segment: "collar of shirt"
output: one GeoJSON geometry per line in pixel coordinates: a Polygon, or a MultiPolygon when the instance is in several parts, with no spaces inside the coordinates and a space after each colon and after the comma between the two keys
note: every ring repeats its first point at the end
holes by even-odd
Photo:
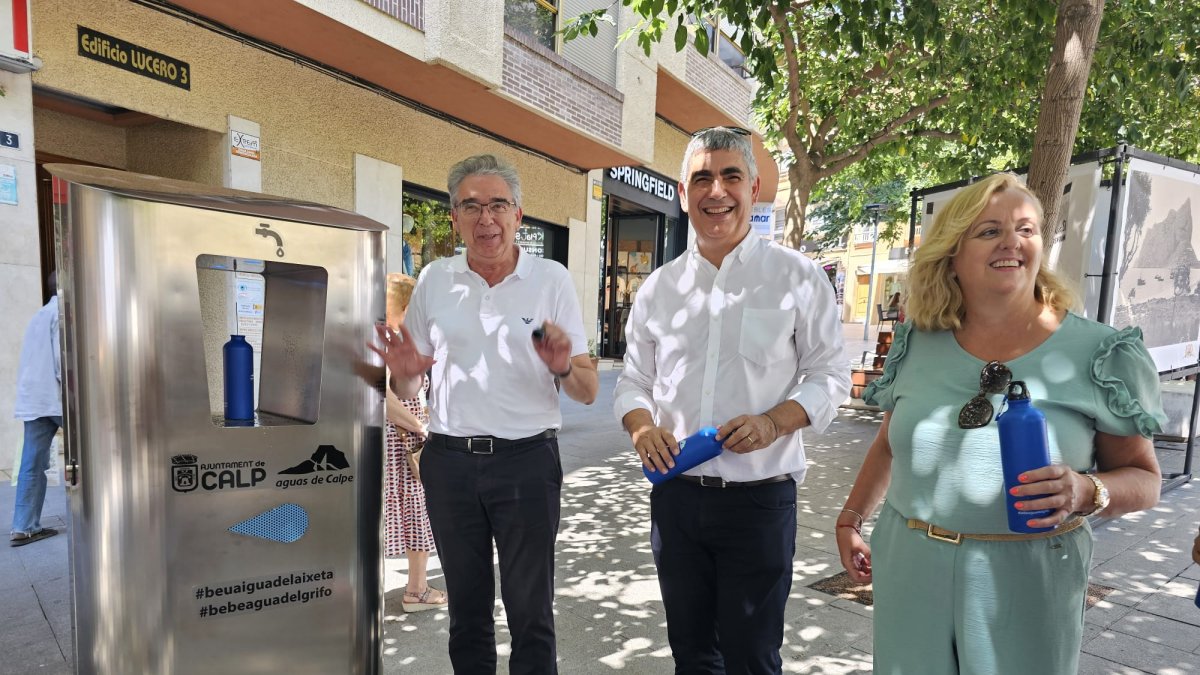
{"type": "MultiPolygon", "coordinates": [[[[524,279],[528,278],[532,270],[533,261],[532,257],[528,254],[519,246],[517,246],[518,254],[517,264],[513,273],[520,279],[524,279]]],[[[468,267],[467,256],[465,252],[453,257],[450,262],[451,269],[456,273],[470,273],[480,276],[468,267]]]]}
{"type": "MultiPolygon", "coordinates": [[[[744,263],[756,252],[766,245],[766,241],[757,235],[751,229],[746,235],[722,261],[729,261],[732,255],[740,262],[744,263]]],[[[711,267],[715,267],[699,252],[698,243],[693,243],[688,251],[691,260],[697,264],[701,261],[711,267]]]]}

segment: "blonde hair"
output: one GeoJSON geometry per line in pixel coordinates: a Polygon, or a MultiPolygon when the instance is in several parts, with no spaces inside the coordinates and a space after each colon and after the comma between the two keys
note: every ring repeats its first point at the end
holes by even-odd
{"type": "Polygon", "coordinates": [[[394,328],[398,327],[403,321],[416,281],[413,277],[400,273],[388,273],[386,283],[386,321],[388,325],[394,328]]]}
{"type": "MultiPolygon", "coordinates": [[[[925,331],[952,330],[960,328],[965,315],[962,293],[952,274],[952,259],[959,251],[968,229],[997,193],[1012,191],[1022,194],[1036,209],[1040,227],[1044,218],[1043,207],[1035,194],[1012,173],[996,173],[963,189],[945,204],[936,217],[931,228],[923,234],[921,244],[914,256],[908,275],[906,313],[916,329],[925,331]]],[[[1078,294],[1059,276],[1047,267],[1047,256],[1043,255],[1035,282],[1035,300],[1057,311],[1076,309],[1079,304],[1078,294]]]]}

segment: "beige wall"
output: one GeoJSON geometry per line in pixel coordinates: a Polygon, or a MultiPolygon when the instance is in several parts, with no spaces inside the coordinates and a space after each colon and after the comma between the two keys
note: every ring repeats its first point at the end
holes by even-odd
{"type": "Polygon", "coordinates": [[[38,151],[53,154],[103,166],[121,169],[127,169],[126,130],[119,127],[81,119],[76,117],[35,107],[33,113],[36,146],[38,151]]]}
{"type": "Polygon", "coordinates": [[[130,128],[127,133],[127,167],[129,171],[217,186],[223,185],[223,152],[226,148],[224,134],[166,121],[152,124],[130,128]]]}
{"type": "Polygon", "coordinates": [[[0,315],[5,318],[0,324],[0,470],[9,471],[20,452],[23,438],[23,423],[13,418],[19,357],[27,324],[42,304],[42,281],[44,273],[40,265],[32,109],[32,88],[29,75],[0,71],[0,86],[5,91],[0,108],[0,128],[19,135],[20,148],[0,148],[0,163],[12,168],[16,179],[17,205],[0,204],[0,315]]]}
{"type": "MultiPolygon", "coordinates": [[[[354,206],[353,159],[357,152],[402,166],[406,181],[444,190],[446,171],[455,161],[473,153],[492,152],[512,160],[526,183],[525,211],[528,215],[563,225],[571,218],[586,220],[586,176],[401,105],[377,94],[153,10],[116,0],[79,3],[66,0],[44,0],[33,4],[34,41],[45,67],[33,76],[35,84],[160,117],[175,124],[127,134],[130,158],[137,154],[139,166],[192,174],[188,178],[220,186],[220,163],[213,169],[211,152],[225,152],[224,147],[212,146],[208,132],[224,141],[229,113],[262,124],[263,192],[320,202],[351,210],[354,206]],[[76,25],[100,31],[191,64],[192,88],[190,92],[78,56],[76,42],[76,25]],[[151,158],[134,150],[134,134],[183,144],[188,149],[174,157],[151,158]],[[184,167],[186,161],[200,162],[198,167],[184,167]]],[[[97,130],[93,125],[42,111],[37,118],[52,126],[39,134],[39,148],[51,151],[52,146],[86,147],[80,128],[112,145],[121,134],[97,130]],[[44,139],[55,132],[71,136],[71,140],[44,139]]]]}
{"type": "Polygon", "coordinates": [[[654,160],[648,167],[678,182],[683,156],[691,137],[659,118],[655,118],[655,126],[654,133],[655,145],[654,160]]]}

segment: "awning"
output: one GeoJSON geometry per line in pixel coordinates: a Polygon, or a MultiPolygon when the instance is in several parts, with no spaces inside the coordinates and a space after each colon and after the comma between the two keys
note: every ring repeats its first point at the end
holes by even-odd
{"type": "MultiPolygon", "coordinates": [[[[908,263],[907,259],[887,259],[883,260],[877,260],[875,264],[875,274],[901,274],[907,272],[908,263]]],[[[872,272],[870,265],[864,265],[857,268],[857,275],[868,275],[872,272]]]]}

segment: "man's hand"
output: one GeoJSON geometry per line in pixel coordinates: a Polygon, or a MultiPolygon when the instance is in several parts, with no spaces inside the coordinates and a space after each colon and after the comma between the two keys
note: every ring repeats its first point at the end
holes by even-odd
{"type": "Polygon", "coordinates": [[[740,454],[744,454],[767,447],[773,443],[779,436],[779,431],[771,417],[765,414],[757,415],[742,415],[734,418],[718,427],[717,441],[723,441],[722,448],[740,454]]]}
{"type": "Polygon", "coordinates": [[[375,326],[382,348],[368,342],[368,347],[383,358],[385,364],[395,378],[409,380],[421,376],[433,366],[435,360],[418,352],[409,332],[402,324],[397,333],[382,323],[375,326]]]}
{"type": "Polygon", "coordinates": [[[664,474],[675,465],[674,458],[681,451],[671,431],[655,424],[652,416],[648,410],[639,408],[629,411],[622,419],[622,424],[630,436],[634,446],[645,468],[664,474]]]}
{"type": "Polygon", "coordinates": [[[551,372],[557,375],[567,373],[571,368],[571,340],[567,333],[550,321],[545,321],[532,338],[535,351],[547,366],[551,372]],[[536,336],[540,333],[540,338],[536,336]]]}
{"type": "Polygon", "coordinates": [[[647,426],[630,434],[636,451],[645,467],[653,471],[665,474],[669,469],[675,466],[674,458],[680,451],[678,444],[672,433],[666,428],[654,426],[647,426]]]}

